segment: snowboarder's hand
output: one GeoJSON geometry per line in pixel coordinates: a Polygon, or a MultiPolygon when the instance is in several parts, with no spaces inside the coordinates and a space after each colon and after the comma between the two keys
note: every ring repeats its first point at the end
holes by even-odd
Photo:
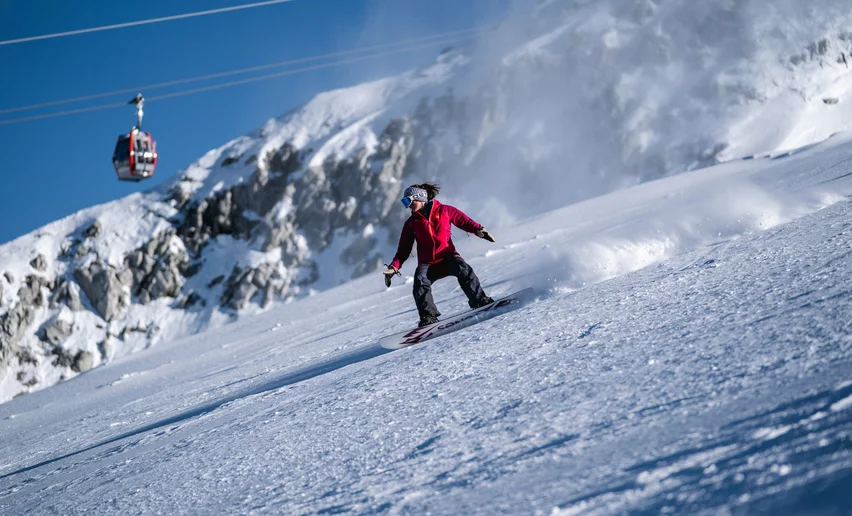
{"type": "Polygon", "coordinates": [[[391,287],[391,280],[394,275],[398,275],[401,276],[401,274],[397,268],[386,264],[387,269],[384,273],[384,279],[386,287],[391,287]]]}
{"type": "Polygon", "coordinates": [[[491,242],[495,242],[495,240],[493,236],[483,227],[482,227],[474,234],[480,238],[487,240],[491,242]]]}

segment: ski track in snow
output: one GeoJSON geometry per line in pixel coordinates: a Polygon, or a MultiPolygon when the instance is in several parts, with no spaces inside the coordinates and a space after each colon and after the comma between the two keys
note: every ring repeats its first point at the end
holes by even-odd
{"type": "MultiPolygon", "coordinates": [[[[499,246],[467,239],[459,242],[490,293],[498,295],[532,284],[542,293],[537,303],[419,346],[390,353],[375,346],[378,338],[410,326],[416,319],[408,283],[384,290],[372,276],[207,333],[152,348],[48,389],[0,405],[0,512],[13,514],[256,513],[614,514],[627,511],[689,513],[705,510],[796,512],[851,506],[844,489],[852,479],[852,322],[852,215],[851,138],[847,136],[779,157],[736,162],[631,188],[528,220],[498,236],[499,246]]],[[[465,300],[451,280],[437,284],[436,297],[444,314],[461,310],[465,300]]]]}

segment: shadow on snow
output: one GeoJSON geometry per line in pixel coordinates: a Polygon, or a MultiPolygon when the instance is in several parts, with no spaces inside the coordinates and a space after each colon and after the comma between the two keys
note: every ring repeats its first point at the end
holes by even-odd
{"type": "Polygon", "coordinates": [[[105,446],[164,427],[180,423],[211,412],[228,403],[271,391],[327,374],[350,365],[366,361],[392,351],[375,345],[369,345],[326,359],[319,363],[301,368],[278,378],[238,392],[192,409],[127,432],[75,451],[71,452],[1,475],[0,479],[4,479],[62,461],[105,446]]]}

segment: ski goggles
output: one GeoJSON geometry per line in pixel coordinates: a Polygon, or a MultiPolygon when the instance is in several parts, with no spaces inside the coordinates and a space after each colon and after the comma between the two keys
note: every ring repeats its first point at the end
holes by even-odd
{"type": "Polygon", "coordinates": [[[409,196],[408,196],[401,199],[401,202],[406,209],[408,209],[411,205],[413,201],[411,197],[409,196]]]}

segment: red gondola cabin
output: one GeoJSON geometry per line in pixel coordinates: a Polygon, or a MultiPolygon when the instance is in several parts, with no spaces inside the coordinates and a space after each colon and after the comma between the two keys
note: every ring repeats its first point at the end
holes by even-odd
{"type": "Polygon", "coordinates": [[[137,111],[137,124],[128,134],[119,136],[113,156],[113,164],[119,180],[124,181],[139,181],[151,177],[154,173],[158,156],[156,150],[156,144],[150,134],[141,130],[143,117],[144,98],[141,93],[127,103],[136,105],[137,111]]]}

